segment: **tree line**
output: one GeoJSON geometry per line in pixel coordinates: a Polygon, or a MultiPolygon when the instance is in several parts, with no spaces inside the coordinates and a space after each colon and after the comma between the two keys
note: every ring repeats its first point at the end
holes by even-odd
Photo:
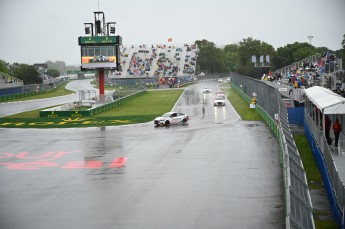
{"type": "Polygon", "coordinates": [[[43,72],[34,65],[30,65],[21,63],[16,63],[10,64],[0,59],[0,72],[4,73],[24,81],[24,84],[39,84],[43,83],[43,78],[42,80],[41,74],[45,74],[52,77],[58,77],[63,74],[65,74],[70,70],[80,70],[80,66],[67,66],[64,61],[47,61],[43,64],[38,65],[46,65],[47,69],[43,72]]]}
{"type": "Polygon", "coordinates": [[[244,75],[251,75],[254,69],[254,65],[252,62],[252,56],[260,57],[261,55],[265,56],[270,55],[270,69],[273,70],[279,69],[318,53],[323,53],[330,52],[336,55],[337,58],[345,59],[345,33],[341,44],[343,48],[335,51],[331,50],[326,47],[316,47],[306,42],[302,43],[296,42],[292,44],[288,44],[284,47],[280,47],[275,50],[273,46],[265,42],[251,38],[251,37],[244,39],[238,43],[225,45],[224,47],[217,47],[213,42],[205,40],[198,40],[195,42],[198,46],[199,50],[197,62],[197,72],[220,73],[231,72],[238,72],[244,75]]]}
{"type": "MultiPolygon", "coordinates": [[[[250,76],[253,71],[254,64],[252,62],[252,56],[254,55],[258,57],[270,55],[270,64],[271,70],[279,69],[312,55],[319,53],[325,53],[329,51],[337,57],[345,59],[345,33],[341,44],[343,48],[335,51],[330,50],[326,47],[316,47],[306,42],[303,43],[297,42],[280,47],[275,50],[273,46],[265,42],[251,38],[245,38],[238,43],[225,45],[224,47],[218,47],[212,42],[204,39],[195,41],[199,49],[197,61],[196,72],[218,73],[235,72],[250,76]]],[[[24,84],[42,83],[42,79],[41,74],[35,66],[31,65],[15,63],[13,64],[6,63],[4,60],[0,60],[0,72],[6,73],[19,79],[23,80],[24,84]]],[[[68,70],[79,70],[79,66],[67,66],[64,61],[46,61],[47,71],[44,73],[53,77],[57,77],[62,74],[66,74],[68,70]]]]}

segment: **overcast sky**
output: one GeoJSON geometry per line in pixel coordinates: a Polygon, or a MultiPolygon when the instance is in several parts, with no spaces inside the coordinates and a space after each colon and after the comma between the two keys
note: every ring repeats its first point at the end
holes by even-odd
{"type": "Polygon", "coordinates": [[[59,60],[64,61],[69,65],[78,65],[80,61],[80,49],[78,45],[78,36],[84,36],[84,22],[94,22],[94,11],[104,11],[106,22],[116,22],[116,34],[123,37],[123,45],[140,44],[165,44],[170,36],[174,43],[191,43],[197,40],[207,39],[218,45],[233,44],[249,37],[271,44],[276,49],[295,42],[310,42],[308,36],[313,36],[311,43],[317,47],[324,46],[334,50],[342,49],[341,44],[345,30],[345,0],[222,0],[81,0],[0,0],[0,58],[10,63],[42,63],[48,60],[54,61],[59,60]]]}

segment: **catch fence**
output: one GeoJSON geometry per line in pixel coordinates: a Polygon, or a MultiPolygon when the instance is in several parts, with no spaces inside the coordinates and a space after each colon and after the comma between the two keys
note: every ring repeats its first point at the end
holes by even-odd
{"type": "Polygon", "coordinates": [[[272,130],[278,139],[280,146],[280,161],[282,166],[282,170],[284,182],[285,210],[286,228],[315,228],[314,222],[312,205],[305,172],[302,162],[289,126],[287,110],[279,92],[274,88],[258,80],[234,73],[232,73],[232,87],[249,103],[253,93],[256,93],[257,99],[256,109],[265,120],[267,124],[272,130]]]}

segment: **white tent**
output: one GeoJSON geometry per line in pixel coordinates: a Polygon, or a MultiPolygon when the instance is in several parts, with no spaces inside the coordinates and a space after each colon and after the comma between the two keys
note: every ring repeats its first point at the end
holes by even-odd
{"type": "Polygon", "coordinates": [[[335,93],[328,89],[322,87],[316,86],[306,89],[304,89],[305,94],[314,105],[316,105],[319,110],[324,114],[345,114],[345,98],[335,93]]]}

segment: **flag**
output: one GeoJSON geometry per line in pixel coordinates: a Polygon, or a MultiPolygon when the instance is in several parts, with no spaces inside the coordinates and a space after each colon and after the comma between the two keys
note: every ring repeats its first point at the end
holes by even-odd
{"type": "Polygon", "coordinates": [[[172,42],[172,38],[168,38],[168,42],[172,42]]]}

